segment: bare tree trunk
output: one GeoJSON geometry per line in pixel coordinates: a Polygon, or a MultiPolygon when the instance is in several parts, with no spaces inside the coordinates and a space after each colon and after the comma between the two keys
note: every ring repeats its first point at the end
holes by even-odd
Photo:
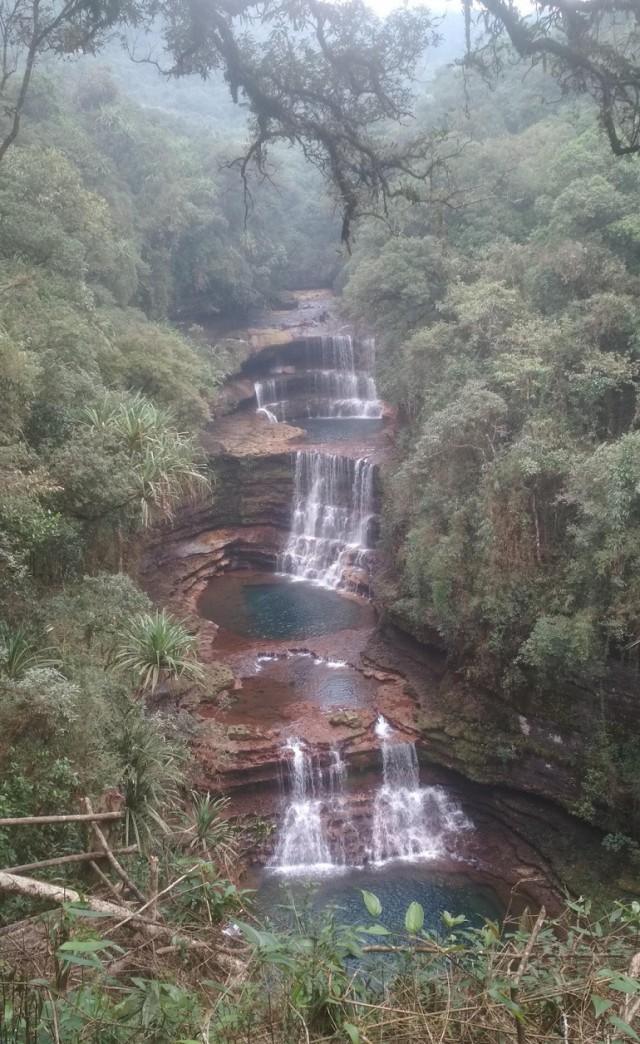
{"type": "Polygon", "coordinates": [[[74,822],[91,822],[109,820],[113,820],[123,818],[124,813],[121,811],[113,811],[111,812],[103,812],[84,814],[54,815],[6,818],[0,819],[0,827],[34,825],[74,822]]]}

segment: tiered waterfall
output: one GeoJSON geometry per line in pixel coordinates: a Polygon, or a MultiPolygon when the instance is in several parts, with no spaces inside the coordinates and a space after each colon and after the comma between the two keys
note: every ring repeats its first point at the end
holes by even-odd
{"type": "Polygon", "coordinates": [[[271,422],[283,422],[298,415],[326,419],[336,418],[373,419],[382,417],[382,406],[371,371],[374,364],[374,342],[370,337],[355,342],[350,335],[310,337],[302,343],[297,366],[286,367],[289,372],[255,382],[254,387],[258,412],[263,413],[271,422]]]}
{"type": "Polygon", "coordinates": [[[332,750],[330,763],[322,767],[317,753],[306,749],[298,740],[289,740],[285,752],[290,770],[291,792],[280,828],[271,868],[281,873],[302,874],[335,872],[349,865],[349,849],[361,853],[363,860],[381,867],[397,861],[422,863],[445,855],[455,835],[471,826],[461,809],[439,786],[420,786],[416,751],[413,743],[398,741],[385,722],[376,730],[381,739],[383,781],[373,794],[373,814],[352,815],[346,783],[346,768],[337,750],[332,750]]]}

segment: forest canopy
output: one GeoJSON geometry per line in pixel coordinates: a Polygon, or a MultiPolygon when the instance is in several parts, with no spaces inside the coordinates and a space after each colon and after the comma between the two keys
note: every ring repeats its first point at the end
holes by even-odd
{"type": "MultiPolygon", "coordinates": [[[[180,0],[112,0],[89,4],[82,0],[42,4],[40,0],[2,0],[0,24],[0,99],[3,103],[5,124],[0,141],[0,163],[17,137],[34,69],[44,53],[60,56],[98,52],[110,35],[135,27],[142,31],[133,58],[151,61],[168,77],[222,73],[233,101],[247,109],[250,138],[236,161],[248,193],[248,172],[267,173],[269,149],[278,142],[299,146],[306,160],[319,170],[342,211],[342,241],[349,242],[355,218],[375,207],[384,212],[397,196],[427,200],[442,198],[440,135],[434,127],[426,135],[413,123],[411,80],[426,48],[438,45],[440,21],[424,7],[399,10],[380,20],[361,0],[333,4],[316,0],[219,0],[185,4],[180,0]],[[144,45],[144,33],[156,32],[160,24],[165,53],[144,45]]],[[[520,13],[516,5],[498,0],[485,0],[474,7],[469,0],[464,6],[467,26],[466,64],[494,75],[506,62],[505,39],[523,60],[543,65],[564,91],[591,97],[613,152],[632,155],[640,149],[640,75],[637,12],[633,5],[598,0],[536,5],[533,13],[520,13]]]]}

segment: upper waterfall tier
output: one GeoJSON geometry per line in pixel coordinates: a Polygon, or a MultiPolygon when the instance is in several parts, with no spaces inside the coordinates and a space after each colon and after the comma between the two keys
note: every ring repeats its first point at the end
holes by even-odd
{"type": "Polygon", "coordinates": [[[309,337],[299,345],[296,353],[292,355],[289,347],[286,357],[292,359],[291,366],[273,359],[268,376],[254,382],[257,409],[273,422],[283,422],[304,417],[325,418],[375,419],[382,417],[382,404],[378,397],[375,381],[370,372],[374,364],[374,344],[371,338],[355,342],[350,335],[309,337]]]}
{"type": "Polygon", "coordinates": [[[289,540],[278,564],[281,571],[302,579],[312,580],[331,588],[341,584],[346,566],[361,568],[366,564],[366,553],[373,545],[373,531],[375,527],[374,488],[374,467],[365,459],[352,460],[346,457],[315,451],[299,451],[296,455],[293,516],[289,540]]]}

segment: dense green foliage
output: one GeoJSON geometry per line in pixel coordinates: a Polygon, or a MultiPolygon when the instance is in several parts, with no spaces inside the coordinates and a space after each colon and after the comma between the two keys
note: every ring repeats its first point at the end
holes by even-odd
{"type": "MultiPolygon", "coordinates": [[[[399,234],[389,239],[374,227],[365,232],[351,267],[344,298],[352,314],[371,316],[384,342],[379,354],[380,387],[398,408],[403,430],[402,463],[387,496],[386,537],[402,576],[394,609],[419,632],[436,627],[456,661],[468,667],[476,679],[516,691],[532,677],[540,687],[570,675],[602,672],[608,657],[626,658],[640,634],[638,495],[640,436],[637,429],[638,353],[638,235],[634,215],[640,175],[636,162],[616,160],[592,125],[592,117],[557,103],[541,76],[514,102],[518,82],[514,74],[494,95],[471,82],[470,139],[452,165],[464,206],[435,215],[404,210],[395,217],[399,234]],[[551,110],[539,103],[544,92],[554,104],[551,110]]],[[[463,99],[461,77],[444,74],[425,119],[463,99]]]]}
{"type": "MultiPolygon", "coordinates": [[[[122,94],[106,70],[92,66],[70,78],[32,79],[22,132],[0,165],[0,487],[0,810],[5,816],[73,811],[84,794],[99,796],[105,786],[120,787],[135,829],[176,794],[185,755],[183,739],[175,740],[176,725],[157,716],[147,719],[136,697],[176,676],[200,681],[195,639],[168,613],[153,614],[148,600],[124,573],[134,571],[142,529],[171,518],[176,505],[188,498],[212,496],[197,446],[199,429],[209,418],[218,385],[238,361],[243,342],[212,342],[200,326],[192,340],[169,321],[204,322],[220,314],[231,322],[252,307],[275,301],[295,269],[309,283],[326,280],[335,261],[330,213],[320,194],[309,201],[308,230],[317,234],[303,266],[298,263],[302,221],[295,208],[310,200],[299,185],[288,196],[269,184],[256,189],[257,216],[246,228],[242,187],[235,172],[223,166],[234,154],[233,130],[207,134],[171,117],[140,109],[122,94]]],[[[0,835],[0,865],[9,866],[76,850],[84,845],[79,830],[55,827],[0,835]]]]}

